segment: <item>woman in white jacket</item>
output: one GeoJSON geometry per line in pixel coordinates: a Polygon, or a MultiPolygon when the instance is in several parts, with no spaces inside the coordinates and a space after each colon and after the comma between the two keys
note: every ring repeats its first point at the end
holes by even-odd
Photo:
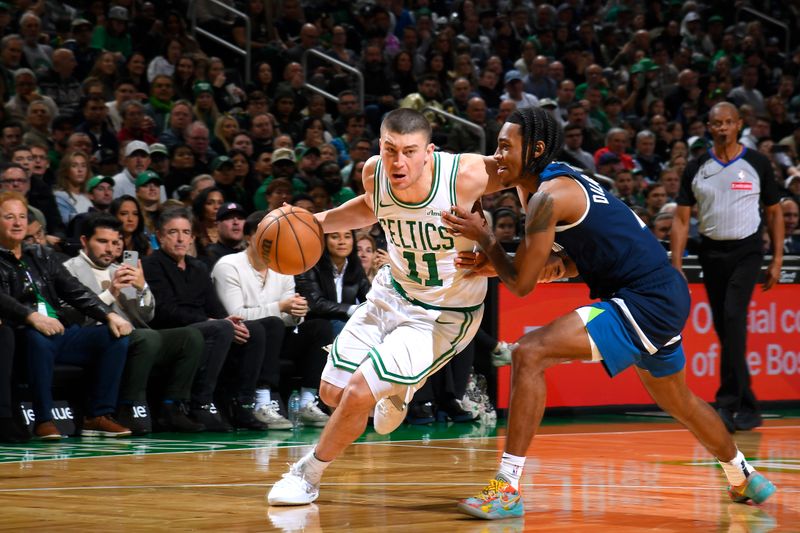
{"type": "Polygon", "coordinates": [[[261,211],[248,216],[245,226],[245,232],[250,244],[245,251],[224,256],[214,266],[212,277],[218,296],[228,312],[243,318],[251,335],[250,342],[263,335],[264,339],[264,358],[260,369],[249,369],[258,378],[255,393],[255,417],[272,429],[287,429],[292,426],[280,413],[278,399],[281,371],[281,361],[292,363],[293,371],[302,378],[300,420],[304,425],[323,427],[329,418],[317,405],[316,394],[320,378],[327,356],[323,347],[333,342],[331,323],[322,319],[304,320],[309,308],[306,299],[295,292],[294,277],[269,270],[257,252],[253,235],[258,224],[267,212],[261,211]]]}

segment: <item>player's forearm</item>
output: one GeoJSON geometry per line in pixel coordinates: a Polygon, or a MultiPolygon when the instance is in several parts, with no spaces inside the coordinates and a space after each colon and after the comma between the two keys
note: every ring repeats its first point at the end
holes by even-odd
{"type": "MultiPolygon", "coordinates": [[[[507,288],[515,295],[521,297],[526,295],[533,291],[535,283],[523,283],[519,274],[520,272],[514,260],[507,254],[502,246],[496,239],[493,234],[488,234],[480,243],[482,249],[492,264],[497,275],[507,288]]],[[[524,243],[521,243],[516,252],[516,257],[520,257],[524,252],[524,243]]]]}
{"type": "Polygon", "coordinates": [[[579,275],[577,267],[574,261],[570,257],[565,255],[560,255],[565,268],[565,273],[564,278],[573,278],[579,275]]]}
{"type": "Polygon", "coordinates": [[[346,202],[338,207],[315,214],[315,216],[322,226],[325,233],[328,233],[362,228],[373,225],[377,220],[374,213],[366,203],[363,194],[346,202]]]}
{"type": "Polygon", "coordinates": [[[487,234],[485,238],[481,240],[480,244],[482,249],[492,264],[497,275],[504,284],[513,292],[516,285],[517,275],[516,269],[511,259],[494,236],[493,234],[487,234]]]}

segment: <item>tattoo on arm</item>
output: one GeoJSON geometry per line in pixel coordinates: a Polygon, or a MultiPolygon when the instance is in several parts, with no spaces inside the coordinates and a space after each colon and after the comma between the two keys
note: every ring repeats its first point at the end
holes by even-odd
{"type": "Polygon", "coordinates": [[[553,214],[553,198],[549,193],[540,191],[533,195],[530,201],[527,215],[526,228],[526,234],[530,234],[543,232],[549,227],[553,214]]]}

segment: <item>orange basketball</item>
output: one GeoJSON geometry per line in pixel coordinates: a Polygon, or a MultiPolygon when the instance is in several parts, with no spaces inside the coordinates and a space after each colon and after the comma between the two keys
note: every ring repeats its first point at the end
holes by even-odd
{"type": "Polygon", "coordinates": [[[317,263],[321,256],[325,245],[324,233],[321,225],[309,211],[295,206],[285,205],[270,212],[262,219],[256,231],[258,250],[270,269],[283,274],[294,275],[300,274],[310,269],[317,263]]]}

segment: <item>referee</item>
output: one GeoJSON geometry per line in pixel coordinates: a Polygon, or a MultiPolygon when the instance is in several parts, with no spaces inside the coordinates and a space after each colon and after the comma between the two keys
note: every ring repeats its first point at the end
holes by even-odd
{"type": "MultiPolygon", "coordinates": [[[[768,230],[773,243],[783,243],[784,229],[778,189],[769,160],[763,155],[740,144],[737,139],[743,124],[737,109],[732,103],[723,102],[715,105],[709,113],[708,127],[714,144],[707,153],[688,163],[683,176],[671,233],[671,263],[680,271],[687,240],[691,207],[696,204],[701,242],[699,257],[715,327],[721,346],[720,387],[715,395],[718,411],[729,432],[752,429],[763,424],[752,387],[746,359],[747,310],[763,262],[760,207],[763,204],[768,230]]],[[[763,289],[768,290],[778,281],[783,257],[782,247],[774,246],[774,255],[766,274],[763,289]]]]}

